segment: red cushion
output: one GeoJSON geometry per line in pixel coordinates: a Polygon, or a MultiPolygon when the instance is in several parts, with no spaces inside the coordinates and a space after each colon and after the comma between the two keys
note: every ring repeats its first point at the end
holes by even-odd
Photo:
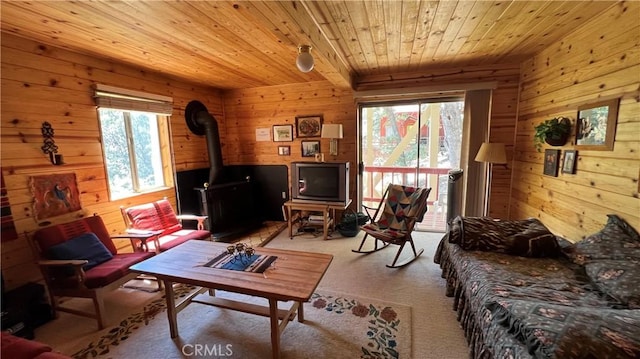
{"type": "MultiPolygon", "coordinates": [[[[160,247],[160,252],[165,251],[192,239],[209,240],[212,234],[208,231],[202,230],[194,230],[182,229],[182,230],[166,235],[159,237],[160,247]]],[[[153,242],[148,240],[149,250],[155,250],[155,246],[153,242]]]]}
{"type": "Polygon", "coordinates": [[[143,204],[127,208],[126,213],[131,223],[132,228],[143,230],[148,230],[157,231],[162,230],[164,235],[172,233],[182,229],[182,227],[173,210],[169,201],[165,199],[151,203],[143,204]]]}
{"type": "Polygon", "coordinates": [[[97,216],[90,216],[92,217],[83,218],[72,222],[60,224],[41,229],[35,232],[34,239],[40,247],[41,251],[46,252],[49,247],[56,245],[86,233],[94,233],[111,253],[115,255],[117,253],[117,249],[110,237],[108,230],[107,230],[101,217],[97,216]]]}
{"type": "Polygon", "coordinates": [[[89,288],[97,288],[105,286],[121,278],[129,273],[129,267],[151,257],[156,253],[148,252],[136,252],[134,253],[125,253],[115,255],[112,259],[97,266],[86,272],[85,281],[85,285],[89,288]]]}
{"type": "Polygon", "coordinates": [[[42,343],[14,336],[6,332],[2,332],[1,337],[1,353],[2,358],[23,359],[31,359],[43,353],[51,351],[52,348],[42,343]]]}

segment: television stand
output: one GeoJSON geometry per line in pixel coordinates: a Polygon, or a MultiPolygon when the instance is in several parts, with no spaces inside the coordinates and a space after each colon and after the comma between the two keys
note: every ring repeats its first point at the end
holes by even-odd
{"type": "Polygon", "coordinates": [[[286,210],[289,235],[292,240],[293,236],[293,211],[302,211],[321,212],[323,220],[322,224],[323,234],[323,239],[328,240],[328,235],[330,228],[333,232],[335,228],[335,210],[345,210],[351,203],[351,198],[344,203],[338,204],[334,202],[325,202],[319,201],[312,203],[307,203],[288,201],[283,204],[286,210]]]}

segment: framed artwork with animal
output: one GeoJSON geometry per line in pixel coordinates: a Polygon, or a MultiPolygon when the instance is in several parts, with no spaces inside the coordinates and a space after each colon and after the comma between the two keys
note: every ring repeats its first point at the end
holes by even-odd
{"type": "Polygon", "coordinates": [[[33,197],[33,209],[35,221],[38,221],[76,211],[81,210],[81,206],[75,173],[58,174],[37,176],[30,177],[30,186],[33,197]]]}

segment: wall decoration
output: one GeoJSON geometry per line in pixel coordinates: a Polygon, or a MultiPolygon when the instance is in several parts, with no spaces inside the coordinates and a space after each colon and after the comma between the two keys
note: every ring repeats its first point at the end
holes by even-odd
{"type": "Polygon", "coordinates": [[[278,146],[278,154],[282,156],[289,156],[290,154],[290,146],[278,146]]]}
{"type": "Polygon", "coordinates": [[[273,128],[273,141],[276,142],[288,142],[293,141],[293,125],[274,125],[273,128]]]}
{"type": "Polygon", "coordinates": [[[0,216],[0,241],[5,242],[13,240],[18,238],[18,235],[15,226],[9,202],[7,193],[7,189],[5,185],[3,173],[0,168],[0,178],[1,192],[0,209],[1,207],[0,216]]]}
{"type": "Polygon", "coordinates": [[[269,130],[268,128],[258,128],[254,131],[256,132],[255,136],[256,142],[262,142],[267,141],[267,142],[271,140],[269,130]]]}
{"type": "Polygon", "coordinates": [[[564,157],[562,169],[562,173],[574,174],[575,172],[576,165],[577,159],[577,151],[573,150],[568,150],[564,152],[564,157]]]}
{"type": "Polygon", "coordinates": [[[43,122],[41,129],[41,131],[43,138],[43,146],[40,147],[44,154],[48,154],[50,159],[51,163],[55,165],[60,165],[64,164],[63,157],[61,154],[57,154],[58,152],[58,147],[55,143],[54,136],[54,130],[49,122],[43,122]]]}
{"type": "Polygon", "coordinates": [[[302,153],[302,157],[315,157],[316,153],[320,153],[320,141],[315,140],[313,141],[302,141],[301,145],[302,153]]]}
{"type": "Polygon", "coordinates": [[[586,105],[578,107],[578,113],[576,127],[576,148],[590,150],[613,150],[618,110],[619,98],[611,100],[598,102],[593,104],[586,105]]]}
{"type": "Polygon", "coordinates": [[[60,174],[37,176],[30,177],[30,186],[32,194],[34,198],[33,206],[34,216],[37,221],[81,210],[81,206],[75,173],[60,174]]]}
{"type": "Polygon", "coordinates": [[[323,118],[319,114],[314,116],[302,116],[296,117],[296,124],[297,136],[298,138],[313,137],[320,137],[321,133],[323,118]]]}
{"type": "Polygon", "coordinates": [[[558,163],[560,152],[560,150],[547,149],[545,150],[544,165],[544,174],[547,175],[557,177],[558,173],[558,163]]]}

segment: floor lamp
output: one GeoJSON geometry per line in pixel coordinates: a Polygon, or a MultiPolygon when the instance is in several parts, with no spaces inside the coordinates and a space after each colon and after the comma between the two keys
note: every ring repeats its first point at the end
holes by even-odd
{"type": "Polygon", "coordinates": [[[489,208],[492,174],[493,164],[507,164],[505,144],[503,143],[495,143],[483,142],[475,158],[475,161],[487,163],[489,164],[488,169],[486,172],[485,197],[484,208],[484,216],[489,215],[489,208]]]}

